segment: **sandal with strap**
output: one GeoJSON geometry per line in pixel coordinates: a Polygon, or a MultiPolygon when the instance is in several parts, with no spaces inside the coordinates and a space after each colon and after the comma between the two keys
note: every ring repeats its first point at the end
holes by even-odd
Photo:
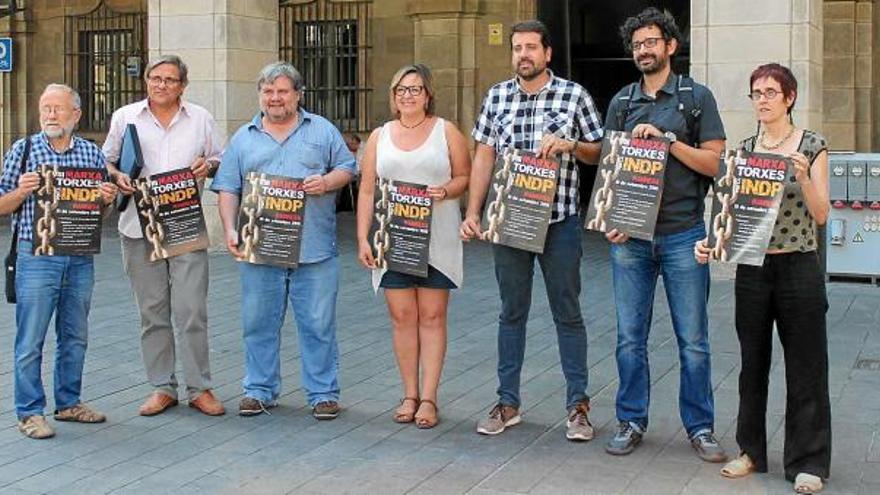
{"type": "Polygon", "coordinates": [[[415,415],[420,405],[420,399],[415,397],[405,397],[400,400],[400,404],[394,414],[394,422],[399,423],[412,423],[415,419],[415,415]],[[411,412],[403,413],[400,412],[400,408],[408,401],[412,401],[416,404],[415,408],[411,412]]]}
{"type": "Polygon", "coordinates": [[[744,477],[756,471],[756,466],[747,454],[743,453],[738,457],[730,461],[720,470],[720,474],[724,477],[734,479],[744,477]]]}
{"type": "Polygon", "coordinates": [[[801,494],[812,494],[819,493],[823,488],[823,483],[820,477],[807,473],[799,473],[796,477],[794,483],[794,492],[801,494]]]}
{"type": "Polygon", "coordinates": [[[415,417],[416,424],[419,429],[430,429],[436,426],[439,422],[439,409],[434,401],[427,399],[422,399],[420,405],[419,410],[421,410],[421,405],[426,404],[426,403],[432,406],[434,410],[433,418],[423,417],[425,416],[419,417],[417,413],[415,417]]]}

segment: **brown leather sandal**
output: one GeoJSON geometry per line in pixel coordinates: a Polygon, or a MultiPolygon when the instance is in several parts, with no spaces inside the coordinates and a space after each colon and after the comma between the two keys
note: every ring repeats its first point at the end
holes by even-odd
{"type": "Polygon", "coordinates": [[[419,398],[413,397],[405,397],[400,400],[400,404],[394,414],[394,418],[393,418],[396,423],[412,423],[415,419],[415,415],[419,407],[421,402],[419,398]],[[415,402],[416,406],[412,412],[404,413],[399,412],[399,410],[407,401],[411,401],[415,402]]]}
{"type": "Polygon", "coordinates": [[[430,429],[436,426],[439,422],[439,409],[434,401],[427,399],[422,399],[420,402],[419,410],[421,409],[421,405],[426,404],[430,404],[434,409],[434,414],[433,418],[419,417],[417,410],[415,418],[416,424],[419,429],[430,429]]]}

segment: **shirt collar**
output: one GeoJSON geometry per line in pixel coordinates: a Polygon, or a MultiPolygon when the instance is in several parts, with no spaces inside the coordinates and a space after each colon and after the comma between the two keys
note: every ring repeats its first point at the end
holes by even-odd
{"type": "MultiPolygon", "coordinates": [[[[262,122],[263,112],[261,111],[256,113],[256,114],[248,125],[248,129],[253,128],[263,131],[263,124],[262,122]]],[[[300,127],[302,124],[311,120],[313,114],[299,107],[298,112],[298,118],[296,128],[300,127]]]]}
{"type": "Polygon", "coordinates": [[[76,147],[77,139],[75,135],[71,136],[71,139],[67,148],[63,150],[59,151],[55,150],[51,144],[48,137],[45,132],[41,131],[38,136],[42,143],[52,152],[56,154],[64,154],[72,150],[76,147]]]}
{"type": "MultiPolygon", "coordinates": [[[[560,82],[551,69],[547,68],[546,71],[550,77],[549,81],[534,94],[538,94],[543,92],[546,90],[551,90],[555,89],[560,82]]],[[[513,84],[517,91],[521,93],[528,94],[523,88],[520,83],[520,79],[518,75],[513,78],[513,84]]]]}
{"type": "MultiPolygon", "coordinates": [[[[181,95],[179,106],[180,112],[187,115],[191,114],[190,108],[190,104],[181,95]]],[[[146,112],[152,114],[152,113],[149,107],[149,100],[150,99],[146,98],[139,102],[138,101],[139,109],[140,113],[146,112]]]]}
{"type": "MultiPolygon", "coordinates": [[[[676,82],[678,77],[675,73],[670,71],[670,73],[665,83],[657,92],[663,92],[671,96],[676,94],[676,82]]],[[[635,99],[653,99],[645,94],[642,89],[643,78],[642,78],[636,86],[633,97],[635,99]]]]}

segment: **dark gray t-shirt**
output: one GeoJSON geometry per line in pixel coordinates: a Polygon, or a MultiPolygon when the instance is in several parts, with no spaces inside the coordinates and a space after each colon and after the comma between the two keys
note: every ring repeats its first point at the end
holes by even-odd
{"type": "MultiPolygon", "coordinates": [[[[639,123],[650,123],[663,132],[673,131],[679,140],[693,146],[684,113],[678,108],[679,102],[676,89],[679,76],[671,74],[666,83],[658,92],[655,99],[643,94],[640,83],[635,85],[625,122],[619,121],[627,104],[626,98],[630,93],[630,85],[625,86],[612,99],[606,115],[605,129],[630,131],[639,123]]],[[[698,173],[685,166],[670,153],[665,174],[665,183],[655,233],[664,235],[685,231],[703,220],[704,199],[713,179],[698,173]]],[[[699,135],[695,137],[698,143],[725,138],[723,126],[713,95],[704,85],[693,83],[694,106],[701,109],[699,119],[699,135]]]]}

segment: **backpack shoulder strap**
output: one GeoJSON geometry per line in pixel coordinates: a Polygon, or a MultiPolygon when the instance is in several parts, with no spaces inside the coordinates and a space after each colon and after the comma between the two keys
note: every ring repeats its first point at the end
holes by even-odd
{"type": "Polygon", "coordinates": [[[626,94],[618,97],[619,102],[622,104],[618,109],[617,116],[619,129],[624,131],[625,126],[630,110],[632,100],[636,86],[639,82],[634,82],[629,85],[626,94]]]}
{"type": "Polygon", "coordinates": [[[678,75],[678,79],[676,87],[676,92],[678,100],[678,108],[685,118],[688,130],[690,140],[692,145],[698,145],[700,119],[702,111],[694,95],[694,80],[688,76],[678,75]]]}

